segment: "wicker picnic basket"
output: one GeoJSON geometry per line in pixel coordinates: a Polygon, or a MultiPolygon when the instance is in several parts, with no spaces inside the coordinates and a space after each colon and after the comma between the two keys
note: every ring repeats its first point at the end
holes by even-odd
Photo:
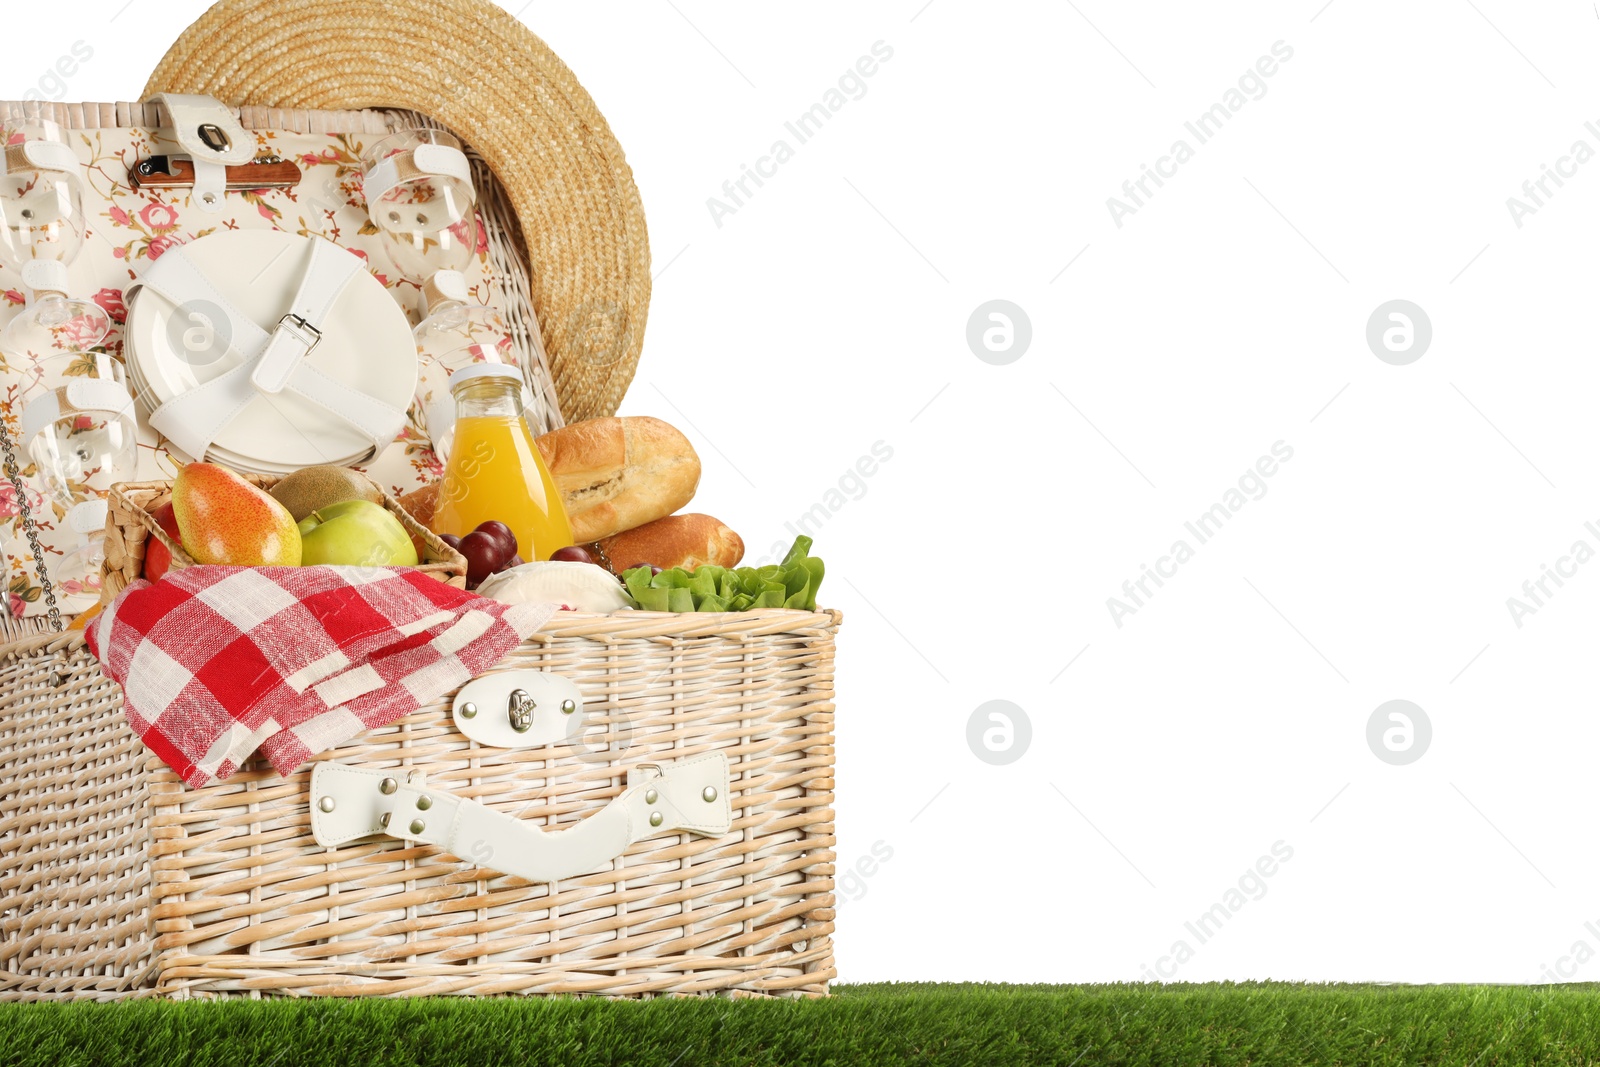
{"type": "MultiPolygon", "coordinates": [[[[150,539],[158,540],[171,554],[171,570],[195,564],[182,547],[163,531],[151,513],[171,499],[172,481],[120,483],[111,490],[107,521],[102,601],[107,603],[141,575],[150,539]]],[[[462,555],[413,518],[391,495],[384,493],[384,506],[398,519],[420,549],[418,570],[458,588],[466,588],[467,561],[462,555]]],[[[281,479],[246,473],[239,476],[257,487],[270,490],[281,479]]]]}
{"type": "MultiPolygon", "coordinates": [[[[223,782],[192,790],[141,745],[122,715],[122,696],[77,632],[42,632],[0,645],[0,1000],[162,998],[289,995],[592,994],[821,995],[834,975],[833,669],[839,612],[763,610],[740,613],[560,613],[494,669],[535,668],[571,678],[581,690],[589,727],[579,738],[534,749],[483,748],[453,728],[448,695],[387,728],[361,735],[284,778],[256,760],[223,782]],[[678,833],[642,840],[602,870],[550,884],[524,881],[415,842],[375,838],[324,849],[310,835],[308,806],[311,769],[322,760],[422,772],[430,782],[537,826],[558,829],[578,824],[624,790],[628,768],[718,751],[729,760],[733,830],[715,839],[678,833]]],[[[111,512],[106,595],[136,576],[162,486],[127,485],[111,512]]],[[[516,278],[526,263],[520,232],[491,171],[478,170],[492,251],[516,278]]],[[[392,115],[241,109],[246,127],[325,130],[382,128],[392,115]]],[[[80,129],[151,121],[141,105],[57,105],[55,120],[80,129]]],[[[523,272],[522,321],[537,330],[523,272]]],[[[447,578],[454,561],[440,553],[434,563],[447,578]]]]}

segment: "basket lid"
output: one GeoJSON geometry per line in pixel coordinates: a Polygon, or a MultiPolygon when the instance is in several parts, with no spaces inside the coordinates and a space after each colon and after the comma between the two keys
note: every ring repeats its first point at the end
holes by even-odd
{"type": "Polygon", "coordinates": [[[319,109],[401,108],[418,112],[447,126],[484,159],[504,188],[519,219],[530,262],[532,296],[564,419],[571,421],[614,414],[635,372],[643,341],[651,287],[650,258],[642,203],[622,150],[593,101],[564,63],[515,17],[487,0],[219,0],[178,38],[151,76],[144,98],[163,92],[207,94],[235,106],[319,109]]]}

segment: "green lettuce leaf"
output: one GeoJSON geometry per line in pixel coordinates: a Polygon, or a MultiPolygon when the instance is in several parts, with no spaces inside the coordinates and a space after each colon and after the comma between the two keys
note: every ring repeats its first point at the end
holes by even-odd
{"type": "Polygon", "coordinates": [[[826,570],[822,560],[809,555],[812,538],[802,535],[797,538],[780,564],[732,569],[708,565],[689,571],[677,567],[652,575],[650,567],[636,567],[621,575],[626,589],[640,610],[683,612],[695,611],[718,612],[774,608],[816,611],[816,597],[826,570]]]}

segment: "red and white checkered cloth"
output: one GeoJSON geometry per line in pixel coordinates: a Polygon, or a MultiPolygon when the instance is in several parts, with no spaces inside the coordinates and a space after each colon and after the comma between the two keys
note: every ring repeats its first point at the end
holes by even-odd
{"type": "Polygon", "coordinates": [[[449,586],[431,576],[403,568],[193,566],[169,573],[157,582],[135,581],[89,626],[85,637],[107,673],[124,687],[124,712],[133,731],[192,788],[229,777],[258,747],[280,774],[287,775],[312,756],[366,731],[390,724],[483,672],[550,618],[553,605],[506,605],[449,586]]]}

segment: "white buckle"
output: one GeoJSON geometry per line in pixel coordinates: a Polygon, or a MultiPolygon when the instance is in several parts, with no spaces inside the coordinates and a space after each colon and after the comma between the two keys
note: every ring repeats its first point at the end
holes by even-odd
{"type": "Polygon", "coordinates": [[[322,339],[322,333],[320,329],[303,317],[293,313],[283,315],[279,322],[277,329],[288,333],[306,347],[302,357],[309,356],[322,339]]]}
{"type": "Polygon", "coordinates": [[[281,317],[249,379],[253,387],[262,393],[277,394],[288,386],[305,359],[319,345],[322,335],[320,329],[303,316],[291,312],[281,317]]]}

